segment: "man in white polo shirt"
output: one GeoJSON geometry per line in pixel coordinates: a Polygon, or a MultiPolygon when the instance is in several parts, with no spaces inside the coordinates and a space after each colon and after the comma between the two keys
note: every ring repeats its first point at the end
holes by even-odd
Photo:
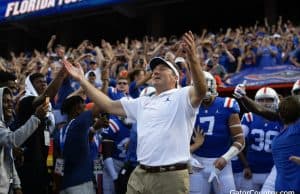
{"type": "Polygon", "coordinates": [[[127,193],[177,194],[189,193],[189,177],[187,167],[187,162],[190,157],[190,140],[192,133],[198,108],[202,100],[206,93],[206,84],[202,70],[197,56],[193,34],[190,31],[184,34],[182,45],[186,52],[189,62],[193,80],[193,86],[178,89],[177,86],[179,75],[173,64],[159,57],[155,58],[150,61],[150,67],[153,72],[152,79],[152,83],[156,90],[156,94],[150,97],[145,96],[131,100],[122,99],[117,101],[113,101],[93,87],[89,82],[85,80],[81,68],[72,66],[69,62],[64,61],[64,64],[70,74],[77,80],[78,80],[90,98],[99,106],[100,110],[117,115],[125,116],[132,121],[137,123],[138,144],[137,147],[137,157],[140,164],[132,173],[127,186],[127,193]]]}

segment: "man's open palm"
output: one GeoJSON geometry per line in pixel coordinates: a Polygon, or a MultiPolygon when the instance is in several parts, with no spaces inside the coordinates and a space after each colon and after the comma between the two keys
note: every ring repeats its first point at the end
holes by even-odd
{"type": "Polygon", "coordinates": [[[79,80],[84,79],[84,73],[82,68],[80,64],[79,63],[75,64],[75,66],[72,65],[69,61],[65,60],[63,60],[63,63],[66,69],[71,76],[75,79],[79,81],[79,80]]]}

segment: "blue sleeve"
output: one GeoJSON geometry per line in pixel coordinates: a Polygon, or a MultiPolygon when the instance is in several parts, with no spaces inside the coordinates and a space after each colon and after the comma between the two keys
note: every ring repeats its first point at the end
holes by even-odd
{"type": "Polygon", "coordinates": [[[244,113],[246,114],[243,114],[241,121],[241,124],[249,126],[248,125],[250,124],[246,118],[248,113],[244,113]]]}
{"type": "Polygon", "coordinates": [[[109,87],[107,93],[108,97],[112,99],[114,99],[113,90],[113,88],[111,87],[109,87]]]}
{"type": "Polygon", "coordinates": [[[101,137],[102,135],[103,139],[107,139],[114,140],[117,138],[118,134],[120,131],[121,126],[120,125],[117,118],[114,118],[117,116],[111,115],[109,121],[109,127],[104,129],[103,130],[101,134],[101,137]]]}
{"type": "Polygon", "coordinates": [[[62,85],[59,90],[57,96],[58,94],[58,97],[56,103],[54,107],[54,109],[60,109],[62,104],[66,97],[74,91],[74,90],[71,85],[71,80],[69,78],[65,78],[62,84],[62,85]]]}
{"type": "Polygon", "coordinates": [[[231,108],[232,113],[236,113],[239,114],[240,112],[240,108],[238,102],[234,99],[233,98],[234,102],[232,109],[231,108]]]}
{"type": "Polygon", "coordinates": [[[235,113],[239,114],[240,112],[240,108],[238,102],[233,98],[226,97],[225,99],[224,106],[226,108],[227,108],[229,113],[231,114],[235,114],[235,113]]]}
{"type": "Polygon", "coordinates": [[[116,87],[117,84],[115,79],[110,78],[109,85],[111,87],[116,87]]]}
{"type": "Polygon", "coordinates": [[[137,82],[136,84],[136,81],[134,81],[130,83],[129,88],[129,93],[132,98],[136,98],[139,97],[140,93],[138,88],[136,86],[137,82]]]}

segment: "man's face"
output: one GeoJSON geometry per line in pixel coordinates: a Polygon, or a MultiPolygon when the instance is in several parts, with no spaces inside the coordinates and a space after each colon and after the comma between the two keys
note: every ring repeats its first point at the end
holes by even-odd
{"type": "Polygon", "coordinates": [[[167,86],[168,88],[171,87],[175,86],[176,81],[176,77],[171,69],[167,67],[167,66],[163,64],[159,64],[153,69],[152,80],[154,86],[167,86]]]}
{"type": "Polygon", "coordinates": [[[34,79],[32,83],[33,85],[33,86],[39,95],[43,93],[46,89],[47,88],[47,84],[45,78],[43,77],[39,77],[35,79],[34,79]]]}
{"type": "Polygon", "coordinates": [[[273,107],[274,105],[274,99],[272,98],[263,98],[261,99],[257,99],[257,101],[258,103],[266,108],[271,109],[275,107],[273,107]]]}
{"type": "Polygon", "coordinates": [[[13,99],[11,94],[7,93],[6,92],[3,96],[3,112],[5,121],[10,121],[12,119],[13,115],[13,99]]]}
{"type": "Polygon", "coordinates": [[[125,79],[119,79],[117,82],[117,87],[116,85],[117,90],[121,91],[122,92],[127,92],[129,88],[128,85],[128,81],[125,79]]]}
{"type": "Polygon", "coordinates": [[[214,65],[218,64],[219,60],[219,55],[218,54],[213,54],[212,59],[213,66],[214,65]]]}
{"type": "Polygon", "coordinates": [[[95,83],[96,77],[95,75],[89,75],[88,78],[89,82],[93,84],[95,83]]]}
{"type": "Polygon", "coordinates": [[[58,47],[60,48],[56,48],[56,53],[58,57],[63,58],[65,53],[65,49],[62,47],[58,47]]]}
{"type": "Polygon", "coordinates": [[[97,64],[93,62],[94,63],[90,63],[90,67],[92,70],[96,70],[97,68],[97,64]]]}

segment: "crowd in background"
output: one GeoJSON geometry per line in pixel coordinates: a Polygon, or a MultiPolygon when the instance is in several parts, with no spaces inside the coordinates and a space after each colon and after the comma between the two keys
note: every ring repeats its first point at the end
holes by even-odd
{"type": "MultiPolygon", "coordinates": [[[[179,86],[184,87],[192,84],[190,72],[190,66],[185,50],[182,46],[181,37],[176,36],[155,38],[146,36],[141,40],[124,38],[124,41],[119,41],[114,44],[102,39],[95,43],[89,40],[82,41],[76,49],[57,43],[55,34],[49,40],[46,51],[21,52],[17,54],[12,51],[9,58],[0,58],[1,80],[8,80],[7,85],[12,91],[14,98],[16,115],[25,121],[23,117],[29,117],[31,113],[27,115],[25,110],[27,105],[21,103],[28,92],[28,78],[32,83],[33,87],[37,86],[33,82],[41,77],[42,84],[49,84],[54,80],[61,80],[60,87],[40,92],[36,91],[36,96],[47,95],[51,94],[51,104],[55,120],[53,128],[48,128],[47,120],[43,127],[50,131],[51,137],[59,139],[59,128],[68,121],[59,111],[71,114],[72,102],[65,103],[65,99],[70,95],[80,95],[83,99],[75,99],[74,103],[84,104],[85,108],[91,110],[93,106],[91,101],[86,95],[76,80],[63,74],[64,59],[76,66],[81,66],[85,74],[85,78],[97,88],[114,100],[120,99],[124,97],[137,98],[142,90],[147,86],[151,76],[149,62],[153,57],[160,56],[176,65],[179,72],[179,86]],[[43,75],[46,81],[42,80],[43,75]]],[[[216,32],[208,32],[205,28],[200,34],[194,34],[198,59],[203,69],[213,75],[219,87],[224,87],[226,82],[227,78],[248,68],[289,64],[300,68],[300,55],[299,32],[290,20],[284,21],[279,17],[277,24],[269,25],[266,18],[263,23],[256,22],[253,26],[246,27],[230,28],[216,32]]],[[[114,136],[119,129],[114,127],[114,122],[121,122],[116,124],[125,128],[135,128],[131,124],[127,123],[126,118],[111,116],[109,129],[104,130],[101,135],[105,139],[118,138],[114,136]]],[[[125,156],[119,157],[124,152],[120,149],[116,155],[111,154],[104,159],[112,157],[117,160],[123,160],[125,156]]],[[[99,143],[96,136],[92,136],[89,141],[95,143],[95,152],[98,153],[99,143]]],[[[117,136],[128,140],[132,134],[128,133],[117,136]]],[[[128,142],[120,142],[116,146],[126,147],[128,142]]],[[[113,181],[115,180],[112,172],[107,172],[113,181]]],[[[80,121],[84,120],[84,115],[91,115],[84,112],[80,121]]],[[[92,125],[92,119],[87,123],[81,125],[92,125]]],[[[95,123],[92,128],[100,128],[95,123]]],[[[40,156],[44,159],[40,162],[45,162],[45,156],[40,156]]],[[[106,124],[101,123],[101,128],[106,124]]],[[[59,143],[55,146],[60,147],[59,143]]]]}
{"type": "MultiPolygon", "coordinates": [[[[94,71],[96,75],[96,80],[97,87],[101,87],[101,71],[104,69],[109,69],[110,79],[115,79],[120,72],[124,70],[131,72],[135,69],[139,68],[145,70],[150,59],[155,56],[163,56],[171,62],[176,62],[181,73],[181,85],[186,85],[189,80],[186,77],[186,73],[187,63],[180,64],[184,62],[185,54],[180,47],[180,37],[175,36],[155,38],[146,36],[141,40],[124,38],[124,41],[117,41],[115,44],[102,39],[95,43],[85,39],[77,48],[72,48],[58,43],[54,34],[47,45],[47,51],[41,51],[35,50],[31,52],[23,52],[16,54],[12,51],[7,59],[1,57],[0,62],[0,69],[3,71],[13,72],[17,77],[17,92],[22,92],[24,88],[24,80],[27,75],[34,72],[40,72],[47,75],[49,81],[51,80],[60,65],[58,61],[63,58],[81,64],[85,72],[94,71]]],[[[247,68],[268,66],[286,64],[290,64],[300,67],[299,36],[298,29],[288,20],[284,22],[280,16],[277,24],[269,25],[266,18],[262,24],[256,21],[255,25],[247,27],[229,28],[215,32],[208,32],[205,28],[200,34],[195,34],[198,54],[201,63],[205,70],[210,72],[216,77],[218,86],[224,86],[227,78],[247,68]]]]}

